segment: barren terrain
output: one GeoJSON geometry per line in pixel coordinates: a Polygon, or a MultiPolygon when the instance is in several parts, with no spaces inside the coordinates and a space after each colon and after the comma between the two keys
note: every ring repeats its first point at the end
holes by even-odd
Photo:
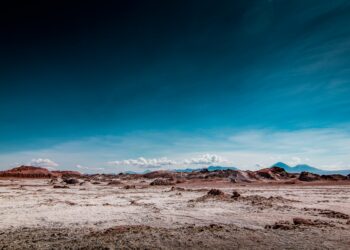
{"type": "Polygon", "coordinates": [[[76,183],[68,184],[60,179],[27,179],[5,178],[0,179],[0,245],[2,249],[55,249],[59,248],[74,249],[115,249],[119,248],[176,249],[192,248],[205,249],[326,249],[348,249],[350,242],[350,181],[338,181],[289,184],[247,183],[234,183],[225,179],[182,181],[173,185],[150,185],[154,179],[142,178],[122,178],[118,176],[114,179],[98,176],[94,178],[80,178],[74,179],[76,183]]]}

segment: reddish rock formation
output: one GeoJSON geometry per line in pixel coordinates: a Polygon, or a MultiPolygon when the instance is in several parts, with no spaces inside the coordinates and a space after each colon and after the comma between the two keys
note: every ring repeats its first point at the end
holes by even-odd
{"type": "Polygon", "coordinates": [[[23,178],[49,178],[53,177],[53,174],[48,170],[44,168],[39,167],[27,166],[19,166],[21,167],[17,167],[10,170],[2,171],[0,173],[0,177],[4,177],[23,178]]]}
{"type": "Polygon", "coordinates": [[[255,172],[257,176],[263,178],[273,180],[287,179],[291,177],[292,177],[292,175],[286,172],[283,168],[278,167],[274,166],[276,167],[267,168],[259,170],[255,172]]]}
{"type": "Polygon", "coordinates": [[[0,177],[24,178],[44,178],[63,177],[78,177],[82,176],[80,172],[74,171],[50,171],[46,168],[30,166],[25,166],[23,165],[19,167],[4,171],[0,171],[0,177]]]}
{"type": "Polygon", "coordinates": [[[299,180],[302,181],[316,181],[321,179],[320,175],[311,173],[309,172],[302,172],[299,176],[299,180]]]}

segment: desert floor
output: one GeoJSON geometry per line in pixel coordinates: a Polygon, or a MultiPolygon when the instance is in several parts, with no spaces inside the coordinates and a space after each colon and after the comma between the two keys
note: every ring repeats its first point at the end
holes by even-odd
{"type": "Polygon", "coordinates": [[[85,181],[65,189],[54,188],[48,179],[0,179],[0,249],[190,249],[346,249],[350,248],[350,185],[343,184],[281,185],[240,185],[227,182],[208,182],[182,183],[173,188],[169,186],[151,186],[144,180],[133,180],[125,185],[108,185],[104,182],[95,182],[85,181]],[[211,188],[219,188],[225,194],[213,195],[206,195],[211,188]],[[241,197],[231,198],[233,191],[240,193],[241,197]]]}

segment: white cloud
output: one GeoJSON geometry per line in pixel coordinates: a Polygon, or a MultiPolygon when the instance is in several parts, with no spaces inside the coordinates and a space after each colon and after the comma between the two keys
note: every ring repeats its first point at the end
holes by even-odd
{"type": "Polygon", "coordinates": [[[183,162],[184,164],[191,165],[206,165],[222,163],[226,162],[224,159],[219,156],[215,154],[205,154],[198,157],[189,159],[185,159],[183,162]]]}
{"type": "Polygon", "coordinates": [[[176,162],[165,157],[159,158],[153,158],[149,159],[142,157],[140,157],[136,159],[130,159],[118,161],[114,161],[108,162],[109,165],[118,166],[125,166],[123,167],[129,166],[143,168],[158,168],[168,166],[176,165],[176,162]]]}
{"type": "Polygon", "coordinates": [[[156,158],[148,158],[140,157],[136,159],[129,159],[116,161],[112,161],[108,162],[108,165],[124,167],[128,167],[149,168],[155,168],[170,167],[186,165],[203,165],[203,166],[207,165],[223,163],[228,162],[219,156],[215,154],[204,154],[197,157],[181,160],[176,161],[166,158],[168,157],[156,158]]]}
{"type": "Polygon", "coordinates": [[[49,159],[38,158],[36,159],[32,159],[29,164],[29,165],[33,166],[42,167],[48,167],[53,168],[59,166],[57,163],[49,159]]]}
{"type": "Polygon", "coordinates": [[[77,163],[76,168],[82,171],[84,170],[91,171],[103,171],[107,169],[100,167],[91,167],[83,166],[79,164],[78,165],[77,163]]]}

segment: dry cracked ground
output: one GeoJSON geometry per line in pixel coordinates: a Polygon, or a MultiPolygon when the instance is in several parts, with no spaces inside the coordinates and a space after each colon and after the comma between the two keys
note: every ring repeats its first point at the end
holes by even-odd
{"type": "Polygon", "coordinates": [[[350,184],[312,185],[243,185],[221,182],[180,183],[175,186],[150,186],[148,180],[130,180],[126,183],[97,181],[81,180],[75,184],[63,186],[46,179],[0,179],[0,249],[217,249],[350,249],[350,184]]]}

